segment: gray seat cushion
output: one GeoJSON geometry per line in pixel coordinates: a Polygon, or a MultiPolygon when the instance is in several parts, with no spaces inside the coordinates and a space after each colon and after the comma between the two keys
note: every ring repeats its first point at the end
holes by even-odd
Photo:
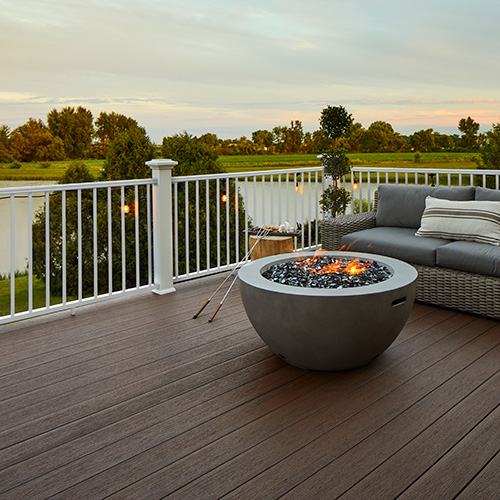
{"type": "Polygon", "coordinates": [[[454,241],[437,248],[437,254],[436,261],[439,266],[477,274],[500,277],[500,247],[482,243],[463,241],[454,241]]]}
{"type": "Polygon", "coordinates": [[[341,240],[341,244],[353,251],[365,252],[383,255],[399,259],[411,263],[429,266],[436,266],[436,252],[437,248],[448,243],[449,240],[437,238],[423,238],[415,236],[415,229],[395,227],[377,227],[370,229],[354,232],[344,236],[341,240]]]}
{"type": "Polygon", "coordinates": [[[393,227],[412,228],[416,229],[420,227],[421,218],[425,208],[425,200],[427,196],[444,199],[466,201],[474,200],[475,187],[439,187],[404,185],[380,185],[377,190],[378,192],[378,203],[376,217],[376,226],[393,227]]]}

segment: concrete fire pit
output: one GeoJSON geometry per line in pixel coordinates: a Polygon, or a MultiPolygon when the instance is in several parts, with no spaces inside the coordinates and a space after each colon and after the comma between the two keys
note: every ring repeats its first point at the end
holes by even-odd
{"type": "Polygon", "coordinates": [[[268,280],[262,274],[271,266],[277,263],[312,257],[314,252],[284,254],[265,258],[247,264],[239,270],[240,289],[244,306],[252,325],[263,340],[276,354],[289,363],[300,368],[330,371],[352,369],[366,364],[389,347],[399,334],[407,320],[414,302],[417,274],[413,267],[403,262],[383,256],[350,252],[326,252],[322,254],[345,258],[357,258],[373,260],[389,269],[392,275],[389,279],[378,283],[351,288],[330,289],[304,288],[286,285],[268,280]]]}

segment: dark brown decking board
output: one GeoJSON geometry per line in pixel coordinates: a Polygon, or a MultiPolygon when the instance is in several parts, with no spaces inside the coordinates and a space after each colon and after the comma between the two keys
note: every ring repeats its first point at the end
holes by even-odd
{"type": "MultiPolygon", "coordinates": [[[[443,355],[435,345],[433,354],[423,350],[409,369],[396,365],[397,378],[392,370],[385,371],[377,380],[373,380],[361,387],[353,394],[347,391],[338,405],[332,404],[321,412],[314,412],[305,420],[298,422],[294,427],[287,429],[273,441],[269,440],[263,443],[261,447],[237,457],[235,463],[230,465],[226,464],[179,493],[178,499],[194,493],[195,497],[212,483],[219,485],[214,492],[216,497],[225,493],[222,489],[231,486],[231,481],[238,482],[248,479],[248,470],[255,472],[253,465],[264,461],[262,474],[249,483],[233,492],[232,498],[250,498],[258,488],[260,498],[276,498],[295,486],[328,464],[332,459],[346,452],[360,441],[381,428],[383,424],[432,389],[434,384],[441,380],[433,370],[425,369],[426,365],[435,363],[434,354],[443,355]],[[221,482],[222,478],[226,475],[232,479],[221,482]],[[241,467],[245,462],[250,468],[241,467]],[[407,384],[400,384],[407,379],[407,384]]],[[[446,375],[460,369],[461,357],[456,360],[456,367],[447,363],[442,369],[446,375]]],[[[296,491],[289,498],[311,498],[311,490],[308,485],[303,496],[298,496],[296,491]]],[[[352,463],[348,462],[343,472],[355,477],[352,463]]],[[[334,483],[342,481],[343,473],[335,474],[334,483]]],[[[323,493],[335,498],[334,493],[327,490],[323,493]]],[[[500,342],[498,329],[495,341],[500,342]]]]}
{"type": "Polygon", "coordinates": [[[467,486],[456,498],[459,500],[475,500],[483,498],[485,499],[498,497],[498,493],[500,490],[500,453],[498,450],[495,456],[467,486]]]}
{"type": "Polygon", "coordinates": [[[216,297],[201,317],[192,321],[192,316],[222,280],[220,276],[178,285],[177,293],[161,297],[151,294],[83,309],[73,318],[67,313],[4,327],[0,334],[0,498],[138,498],[290,498],[395,498],[401,494],[413,499],[437,486],[445,497],[473,498],[479,492],[491,492],[499,481],[498,458],[500,435],[498,424],[500,353],[500,324],[494,321],[416,303],[405,329],[390,349],[365,368],[342,373],[314,373],[291,367],[272,354],[254,332],[244,313],[237,291],[232,292],[212,325],[206,322],[221,297],[216,297]],[[484,443],[479,454],[473,452],[475,443],[484,443]],[[470,468],[468,474],[460,475],[460,465],[470,468]]]}

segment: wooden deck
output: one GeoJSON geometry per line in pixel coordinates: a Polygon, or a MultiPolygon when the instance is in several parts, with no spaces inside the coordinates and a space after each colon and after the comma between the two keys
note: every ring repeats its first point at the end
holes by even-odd
{"type": "Polygon", "coordinates": [[[406,327],[391,348],[365,368],[339,373],[308,372],[289,366],[269,351],[249,324],[235,288],[212,324],[206,322],[214,307],[194,321],[191,317],[222,280],[220,276],[178,285],[176,294],[161,296],[150,294],[80,309],[74,317],[66,312],[0,328],[0,499],[158,499],[322,499],[498,499],[500,495],[500,322],[416,303],[406,327]]]}

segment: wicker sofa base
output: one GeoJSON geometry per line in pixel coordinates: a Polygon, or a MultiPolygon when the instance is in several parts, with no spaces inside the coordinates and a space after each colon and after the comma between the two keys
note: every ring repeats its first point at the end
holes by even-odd
{"type": "Polygon", "coordinates": [[[416,300],[422,302],[476,314],[500,320],[500,278],[476,274],[444,268],[424,266],[412,264],[418,272],[416,295],[416,300]]]}

